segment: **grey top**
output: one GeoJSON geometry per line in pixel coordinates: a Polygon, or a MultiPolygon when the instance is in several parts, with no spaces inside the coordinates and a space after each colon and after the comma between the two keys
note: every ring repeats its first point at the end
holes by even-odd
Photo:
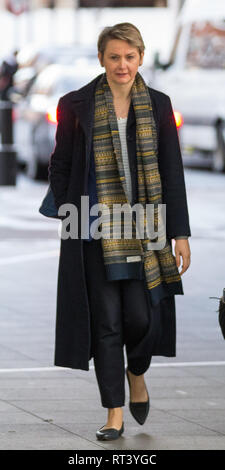
{"type": "Polygon", "coordinates": [[[127,145],[126,132],[127,118],[117,118],[118,127],[121,145],[123,163],[125,176],[127,192],[127,197],[131,205],[132,199],[132,186],[130,168],[129,162],[127,145]]]}
{"type": "MultiPolygon", "coordinates": [[[[127,117],[125,118],[117,118],[118,127],[121,145],[122,156],[124,169],[126,183],[127,193],[127,197],[130,204],[131,204],[132,200],[132,188],[131,175],[129,162],[127,144],[126,133],[127,117]]],[[[174,238],[177,239],[188,239],[188,236],[178,236],[174,238]]]]}

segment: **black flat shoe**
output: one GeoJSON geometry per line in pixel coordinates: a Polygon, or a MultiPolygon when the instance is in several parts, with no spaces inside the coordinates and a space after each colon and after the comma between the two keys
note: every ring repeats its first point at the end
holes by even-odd
{"type": "Polygon", "coordinates": [[[120,437],[121,435],[124,431],[124,422],[123,422],[121,427],[120,430],[113,428],[102,429],[104,426],[101,428],[96,432],[96,436],[98,439],[99,440],[114,440],[120,437]]]}
{"type": "MultiPolygon", "coordinates": [[[[146,389],[148,396],[148,400],[145,402],[133,402],[129,401],[129,408],[132,415],[137,422],[141,425],[143,425],[148,415],[150,407],[150,402],[149,395],[147,389],[146,389]]],[[[129,388],[131,392],[131,387],[130,380],[128,374],[128,366],[126,369],[126,373],[129,385],[129,388]]]]}

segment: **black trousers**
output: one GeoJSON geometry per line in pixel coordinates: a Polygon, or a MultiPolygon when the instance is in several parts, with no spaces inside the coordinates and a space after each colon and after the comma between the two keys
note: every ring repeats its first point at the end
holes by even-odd
{"type": "Polygon", "coordinates": [[[145,344],[150,321],[149,308],[150,308],[145,280],[129,280],[107,281],[106,276],[101,243],[101,239],[88,242],[84,240],[84,261],[88,295],[91,315],[91,332],[92,350],[96,376],[100,392],[102,406],[108,408],[121,407],[125,405],[125,376],[124,353],[124,344],[126,349],[128,369],[135,375],[141,375],[150,367],[151,357],[146,351],[145,344]]]}

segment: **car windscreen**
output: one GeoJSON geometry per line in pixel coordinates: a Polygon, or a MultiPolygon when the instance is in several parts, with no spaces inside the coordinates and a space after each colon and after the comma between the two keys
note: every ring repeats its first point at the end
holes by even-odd
{"type": "Polygon", "coordinates": [[[89,76],[85,75],[86,76],[74,76],[70,75],[70,76],[63,75],[55,81],[52,85],[50,94],[53,95],[62,95],[73,90],[76,90],[80,88],[89,82],[90,80],[89,76]]]}
{"type": "Polygon", "coordinates": [[[59,72],[55,69],[51,69],[46,71],[45,71],[40,74],[33,85],[30,90],[30,94],[36,94],[48,96],[62,95],[70,91],[78,89],[89,82],[90,78],[89,74],[82,75],[74,73],[74,74],[61,71],[59,72]]]}

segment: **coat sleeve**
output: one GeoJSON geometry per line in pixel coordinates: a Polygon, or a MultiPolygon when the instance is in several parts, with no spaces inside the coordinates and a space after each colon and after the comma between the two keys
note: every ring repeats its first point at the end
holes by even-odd
{"type": "Polygon", "coordinates": [[[159,141],[159,152],[158,156],[159,162],[159,169],[161,177],[162,187],[162,193],[163,201],[166,205],[166,218],[167,236],[169,239],[181,236],[190,236],[191,234],[189,223],[189,218],[183,165],[177,129],[173,112],[171,101],[169,96],[165,95],[165,103],[162,109],[160,118],[159,141]]]}
{"type": "Polygon", "coordinates": [[[57,209],[66,202],[66,198],[70,175],[72,159],[74,136],[74,116],[69,107],[68,102],[67,103],[63,97],[59,99],[57,110],[58,123],[57,126],[55,140],[55,147],[53,152],[51,155],[48,170],[49,181],[54,195],[55,202],[57,209]]]}

